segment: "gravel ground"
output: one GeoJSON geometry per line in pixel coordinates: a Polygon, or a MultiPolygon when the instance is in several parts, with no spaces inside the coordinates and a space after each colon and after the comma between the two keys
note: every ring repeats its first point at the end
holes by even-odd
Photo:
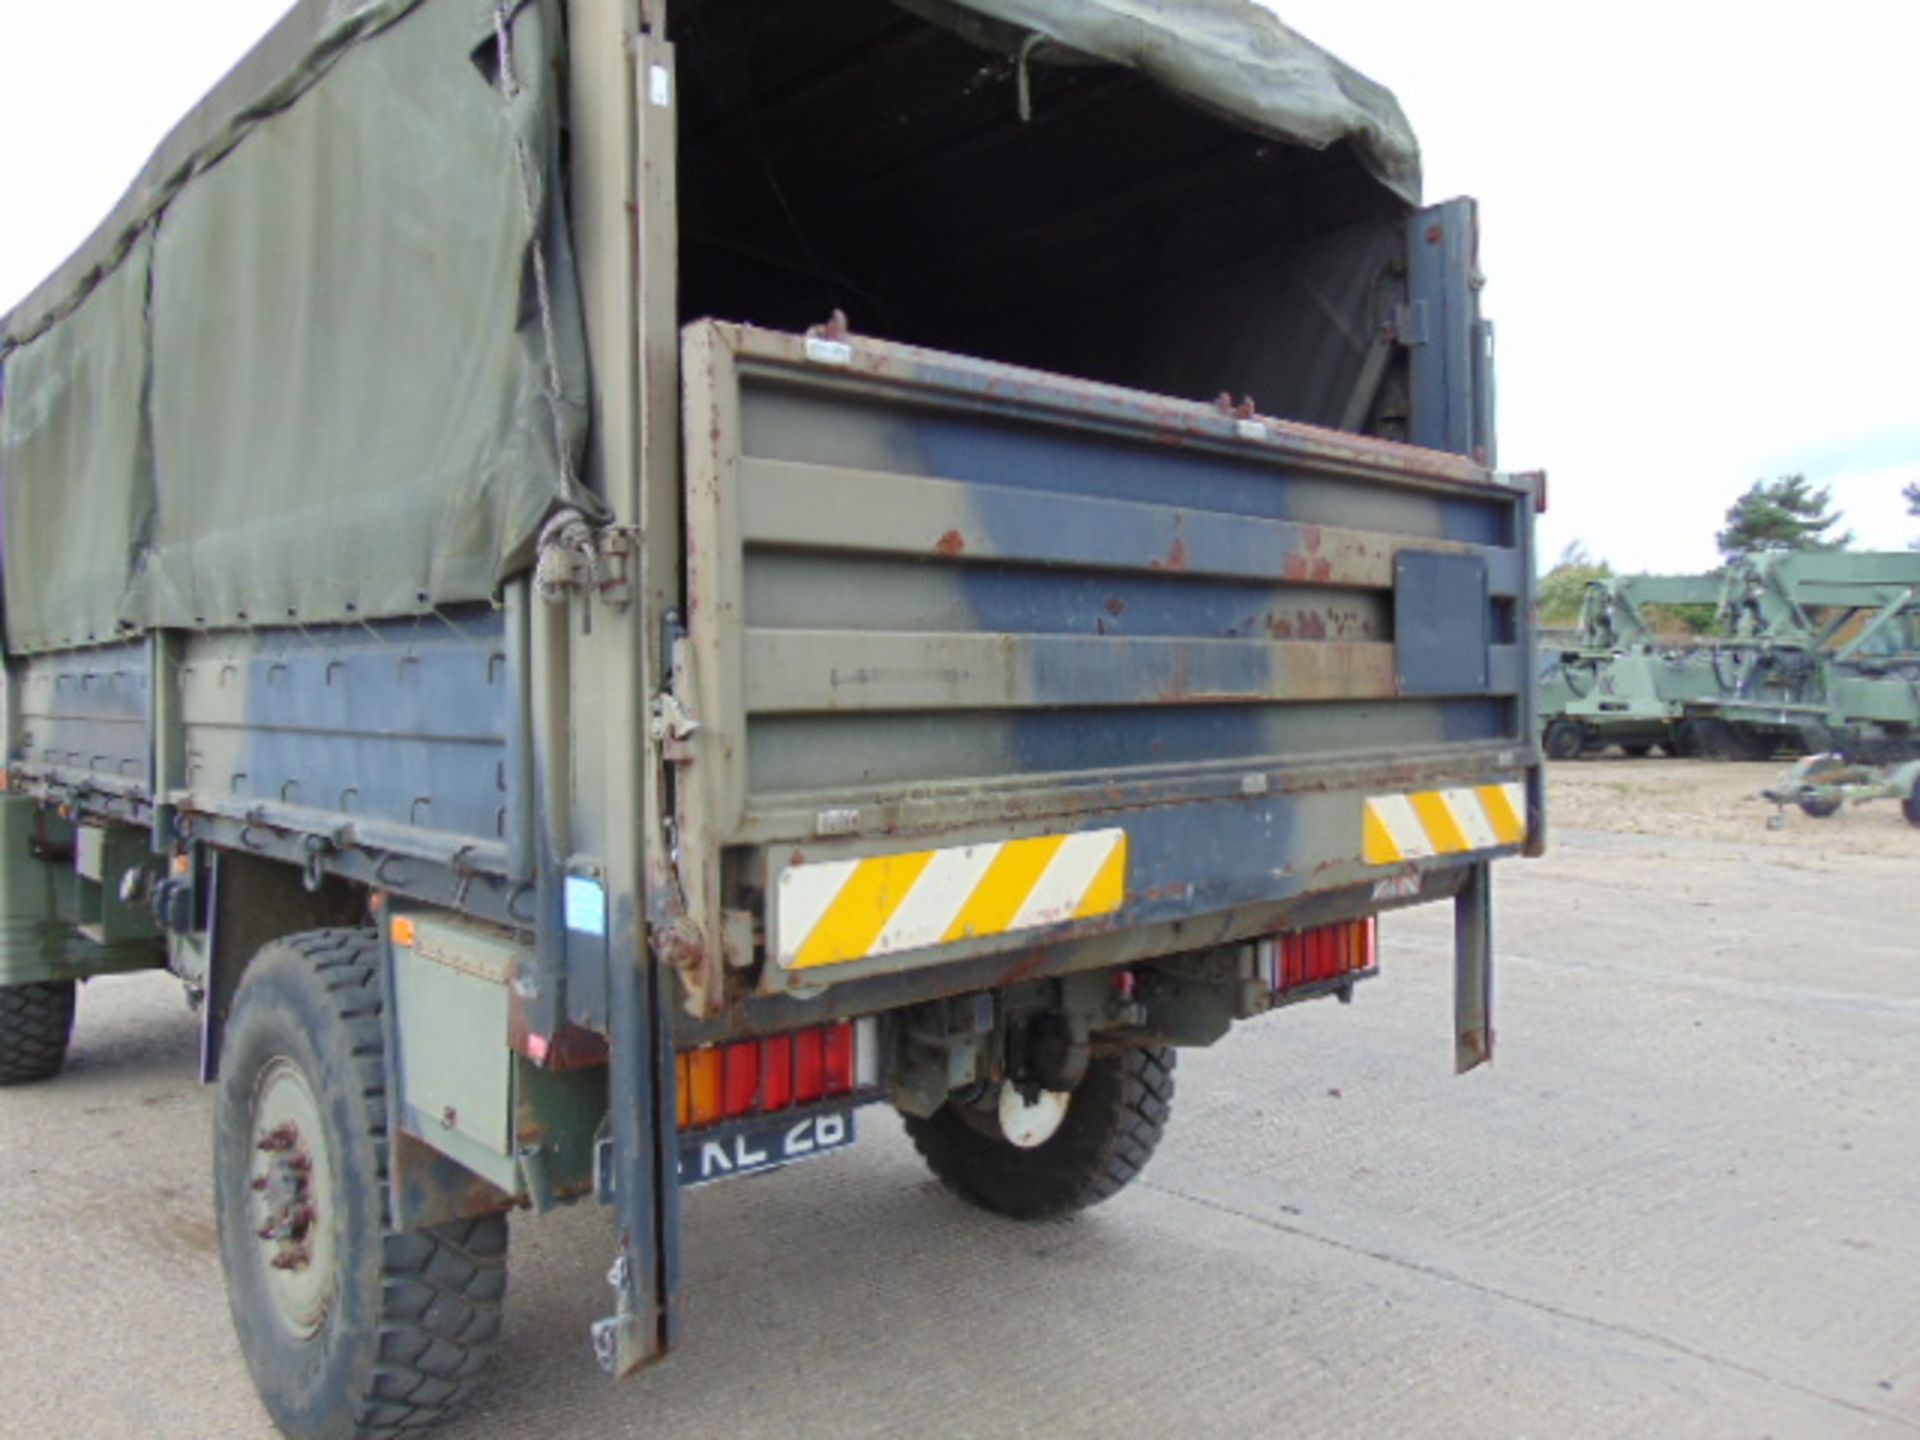
{"type": "Polygon", "coordinates": [[[1920,860],[1920,827],[1907,822],[1897,801],[1878,800],[1848,808],[1830,819],[1814,820],[1789,807],[1779,828],[1767,827],[1778,808],[1761,798],[1761,792],[1784,775],[1791,762],[1742,763],[1665,759],[1634,760],[1608,755],[1562,763],[1553,772],[1551,818],[1554,828],[1730,840],[1770,849],[1821,855],[1870,855],[1920,860]]]}
{"type": "MultiPolygon", "coordinates": [[[[608,1223],[591,1208],[515,1224],[515,1291],[500,1369],[460,1436],[836,1436],[1177,1435],[1823,1437],[1920,1435],[1920,901],[1912,863],[1920,848],[1892,806],[1769,833],[1755,791],[1769,768],[1598,761],[1556,772],[1554,856],[1499,872],[1500,1044],[1498,1064],[1458,1080],[1449,1074],[1448,915],[1436,908],[1394,917],[1384,934],[1384,974],[1347,1007],[1314,1004],[1240,1029],[1221,1047],[1183,1056],[1176,1118],[1159,1158],[1131,1191],[1077,1221],[1022,1228],[970,1212],[930,1183],[892,1117],[867,1111],[862,1144],[845,1157],[693,1195],[688,1216],[689,1339],[670,1364],[623,1386],[599,1378],[585,1336],[607,1299],[608,1223]]],[[[192,1085],[195,1026],[164,976],[92,986],[66,1077],[0,1099],[0,1436],[209,1439],[266,1435],[228,1327],[209,1215],[209,1094],[192,1085]]]]}

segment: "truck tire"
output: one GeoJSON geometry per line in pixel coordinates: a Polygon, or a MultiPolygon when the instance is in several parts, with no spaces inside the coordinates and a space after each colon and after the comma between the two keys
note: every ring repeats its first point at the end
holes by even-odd
{"type": "Polygon", "coordinates": [[[1907,821],[1916,827],[1920,827],[1920,779],[1916,779],[1912,793],[1902,801],[1902,812],[1907,821]]]}
{"type": "Polygon", "coordinates": [[[76,1006],[76,984],[71,979],[0,987],[0,1088],[53,1078],[63,1066],[70,1038],[76,1006]]]}
{"type": "Polygon", "coordinates": [[[1081,1083],[1073,1090],[1058,1131],[1040,1145],[1023,1150],[1003,1137],[994,1108],[965,1107],[954,1099],[928,1118],[905,1116],[906,1130],[934,1175],[954,1194],[980,1208],[1015,1219],[1042,1220],[1089,1208],[1119,1192],[1144,1169],[1164,1133],[1174,1093],[1175,1051],[1164,1047],[1142,1047],[1093,1058],[1081,1083]]]}
{"type": "Polygon", "coordinates": [[[215,1188],[221,1254],[235,1329],[259,1395],[280,1430],[292,1440],[378,1440],[420,1431],[449,1417],[473,1385],[498,1340],[506,1281],[507,1225],[499,1214],[401,1234],[386,1231],[387,1119],[378,935],[370,930],[328,928],[269,942],[254,958],[238,987],[221,1056],[215,1143],[215,1188]]]}
{"type": "Polygon", "coordinates": [[[1563,718],[1551,722],[1546,728],[1543,743],[1545,753],[1549,759],[1564,760],[1579,758],[1585,747],[1585,738],[1581,725],[1576,721],[1563,718]]]}

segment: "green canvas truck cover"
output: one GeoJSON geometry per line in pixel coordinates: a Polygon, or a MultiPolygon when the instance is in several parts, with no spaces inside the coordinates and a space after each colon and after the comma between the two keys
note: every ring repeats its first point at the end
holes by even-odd
{"type": "Polygon", "coordinates": [[[1392,93],[1285,26],[1273,12],[1248,0],[899,0],[907,9],[944,24],[982,45],[1042,62],[1106,62],[1137,70],[1160,85],[1247,128],[1290,144],[1319,149],[1347,141],[1374,177],[1411,205],[1420,201],[1420,159],[1415,135],[1392,93]]]}
{"type": "MultiPolygon", "coordinates": [[[[586,358],[559,182],[561,0],[303,0],[167,138],[118,207],[75,256],[0,324],[0,481],[4,481],[6,637],[16,654],[99,643],[159,627],[219,628],[332,622],[407,614],[486,597],[527,559],[541,523],[561,504],[595,508],[571,477],[583,432],[586,358]]],[[[1140,0],[901,0],[906,9],[1032,64],[1118,64],[1255,131],[1316,149],[1345,142],[1388,190],[1411,202],[1419,192],[1418,147],[1393,97],[1245,0],[1153,5],[1140,0]]]]}
{"type": "Polygon", "coordinates": [[[497,8],[491,0],[310,0],[296,8],[166,140],[111,217],[68,264],[4,320],[0,466],[6,493],[5,592],[9,643],[17,653],[101,642],[156,626],[205,628],[353,620],[484,598],[527,557],[538,528],[558,504],[592,505],[570,479],[583,425],[585,357],[557,177],[559,4],[497,8]]]}

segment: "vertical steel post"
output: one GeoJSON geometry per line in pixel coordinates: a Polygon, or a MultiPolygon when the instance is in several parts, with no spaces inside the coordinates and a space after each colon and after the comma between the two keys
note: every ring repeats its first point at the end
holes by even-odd
{"type": "Polygon", "coordinates": [[[1483,861],[1469,867],[1467,882],[1455,899],[1455,1005],[1456,1073],[1465,1073],[1490,1060],[1493,1055],[1491,866],[1483,861]]]}
{"type": "Polygon", "coordinates": [[[679,1209],[670,976],[649,945],[648,897],[672,879],[661,756],[649,733],[648,713],[662,676],[661,619],[679,597],[679,395],[674,73],[662,4],[625,0],[568,0],[573,119],[569,199],[593,365],[589,475],[639,566],[630,600],[584,595],[574,601],[574,666],[575,844],[599,852],[569,860],[579,880],[603,885],[606,1016],[610,1042],[610,1139],[604,1176],[616,1214],[619,1246],[611,1274],[615,1312],[592,1328],[597,1357],[612,1374],[626,1375],[666,1353],[677,1337],[679,1209]]]}
{"type": "Polygon", "coordinates": [[[1466,455],[1491,469],[1497,461],[1493,432],[1492,327],[1479,314],[1480,277],[1477,259],[1477,209],[1473,200],[1460,198],[1416,212],[1408,221],[1408,306],[1401,339],[1410,347],[1411,439],[1416,445],[1466,455]]]}

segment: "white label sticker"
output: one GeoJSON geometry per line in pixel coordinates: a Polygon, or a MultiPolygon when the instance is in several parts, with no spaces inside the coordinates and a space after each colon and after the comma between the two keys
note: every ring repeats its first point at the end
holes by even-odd
{"type": "Polygon", "coordinates": [[[1421,875],[1416,872],[1386,878],[1376,882],[1373,888],[1373,898],[1376,902],[1394,899],[1416,898],[1421,892],[1421,875]]]}
{"type": "Polygon", "coordinates": [[[587,935],[604,936],[606,932],[606,906],[604,889],[596,880],[578,876],[567,876],[564,888],[565,921],[568,930],[587,935]]]}
{"type": "Polygon", "coordinates": [[[1266,426],[1261,421],[1252,419],[1242,419],[1237,422],[1236,430],[1241,437],[1252,440],[1264,440],[1269,436],[1266,426]]]}
{"type": "Polygon", "coordinates": [[[658,108],[670,108],[672,104],[673,82],[671,73],[666,66],[655,64],[649,68],[648,91],[651,104],[658,108]]]}
{"type": "Polygon", "coordinates": [[[850,345],[844,342],[810,336],[805,339],[805,352],[808,359],[817,363],[848,366],[852,359],[852,350],[850,345]]]}

